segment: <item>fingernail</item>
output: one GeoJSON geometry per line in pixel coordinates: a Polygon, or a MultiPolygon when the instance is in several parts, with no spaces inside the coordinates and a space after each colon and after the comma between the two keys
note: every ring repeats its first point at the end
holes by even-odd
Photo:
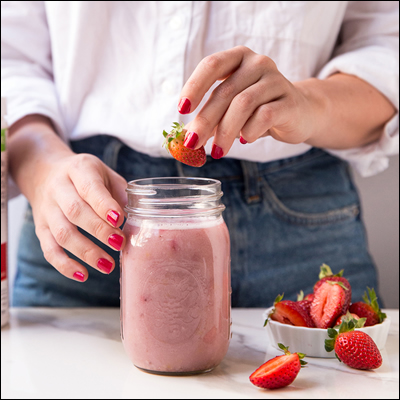
{"type": "Polygon", "coordinates": [[[240,137],[240,143],[245,144],[248,142],[241,136],[240,137]]]}
{"type": "Polygon", "coordinates": [[[112,234],[108,239],[108,243],[115,249],[118,251],[120,250],[123,242],[123,237],[117,234],[112,234]]]}
{"type": "Polygon", "coordinates": [[[190,132],[184,142],[184,146],[190,149],[194,149],[198,141],[198,135],[194,132],[190,132]]]}
{"type": "Polygon", "coordinates": [[[82,282],[86,279],[85,278],[84,274],[78,271],[74,273],[73,276],[76,279],[82,282]]]}
{"type": "Polygon", "coordinates": [[[113,267],[113,263],[106,259],[102,258],[100,258],[97,263],[97,265],[99,269],[107,274],[109,274],[111,271],[113,267]]]}
{"type": "Polygon", "coordinates": [[[187,114],[190,112],[191,104],[190,100],[187,98],[182,98],[179,103],[178,106],[178,110],[180,114],[187,114]]]}
{"type": "Polygon", "coordinates": [[[222,148],[221,148],[215,144],[213,144],[211,155],[214,159],[219,159],[223,156],[223,152],[222,148]]]}
{"type": "Polygon", "coordinates": [[[111,210],[107,213],[107,221],[109,222],[115,227],[117,226],[120,215],[118,212],[111,210]]]}

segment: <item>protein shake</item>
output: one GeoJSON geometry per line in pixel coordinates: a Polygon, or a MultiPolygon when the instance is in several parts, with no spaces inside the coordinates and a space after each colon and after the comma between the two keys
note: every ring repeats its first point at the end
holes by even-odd
{"type": "Polygon", "coordinates": [[[229,232],[219,211],[216,215],[178,218],[139,217],[131,215],[124,226],[127,244],[121,255],[121,300],[122,338],[126,352],[137,367],[153,372],[171,374],[185,374],[207,372],[219,364],[227,352],[230,339],[230,253],[229,232]]]}

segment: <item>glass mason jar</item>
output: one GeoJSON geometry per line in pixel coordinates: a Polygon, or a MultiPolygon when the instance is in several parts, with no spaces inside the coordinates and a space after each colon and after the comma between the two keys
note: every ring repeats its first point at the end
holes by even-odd
{"type": "Polygon", "coordinates": [[[222,216],[223,210],[221,184],[216,180],[201,178],[144,178],[128,183],[127,220],[123,229],[128,242],[121,254],[121,336],[126,351],[135,366],[148,372],[172,375],[186,375],[211,371],[222,361],[228,349],[230,338],[231,285],[230,276],[230,243],[228,230],[222,216]]]}

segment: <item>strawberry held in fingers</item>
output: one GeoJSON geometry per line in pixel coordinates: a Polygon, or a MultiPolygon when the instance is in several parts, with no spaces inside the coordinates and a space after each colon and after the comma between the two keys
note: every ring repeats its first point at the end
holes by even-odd
{"type": "Polygon", "coordinates": [[[360,317],[365,317],[366,321],[365,326],[372,326],[381,323],[386,318],[386,314],[382,312],[380,308],[378,303],[376,294],[374,290],[368,287],[368,296],[365,291],[363,298],[365,302],[359,302],[353,303],[350,307],[350,312],[356,314],[360,317]]]}
{"type": "Polygon", "coordinates": [[[296,378],[301,368],[307,364],[303,359],[305,355],[301,353],[290,353],[288,347],[286,347],[282,344],[278,343],[279,348],[283,350],[285,354],[274,358],[268,361],[261,366],[254,372],[251,375],[249,379],[257,387],[268,389],[278,389],[290,385],[296,378]]]}
{"type": "Polygon", "coordinates": [[[187,165],[195,167],[200,167],[204,165],[206,161],[206,155],[205,150],[203,145],[198,149],[194,150],[189,148],[184,145],[185,139],[186,129],[184,129],[184,123],[180,124],[176,122],[174,122],[170,133],[167,133],[164,129],[163,134],[165,138],[164,146],[175,159],[187,165]]]}
{"type": "Polygon", "coordinates": [[[356,331],[353,329],[363,327],[366,318],[361,318],[359,321],[352,319],[349,321],[345,321],[340,325],[339,332],[335,329],[328,329],[328,336],[331,338],[325,340],[325,348],[327,352],[334,351],[337,359],[352,368],[366,370],[379,368],[382,364],[382,356],[377,346],[370,336],[364,332],[360,331],[356,331]]]}

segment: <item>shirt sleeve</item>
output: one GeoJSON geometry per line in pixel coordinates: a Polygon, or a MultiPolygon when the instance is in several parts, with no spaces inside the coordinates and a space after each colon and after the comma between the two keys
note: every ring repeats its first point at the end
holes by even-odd
{"type": "Polygon", "coordinates": [[[378,173],[386,169],[389,163],[389,156],[399,153],[399,9],[399,1],[353,1],[348,3],[342,26],[339,41],[332,58],[322,69],[317,78],[324,79],[335,73],[340,72],[356,76],[366,81],[380,91],[393,104],[397,111],[395,116],[385,124],[383,135],[380,140],[362,147],[344,150],[325,150],[330,153],[348,161],[362,176],[370,176],[378,173]]]}
{"type": "Polygon", "coordinates": [[[53,74],[50,37],[46,17],[44,1],[1,1],[1,96],[7,98],[7,120],[9,125],[30,114],[41,114],[51,119],[57,132],[63,137],[63,120],[60,112],[57,94],[53,79],[53,74]]]}

